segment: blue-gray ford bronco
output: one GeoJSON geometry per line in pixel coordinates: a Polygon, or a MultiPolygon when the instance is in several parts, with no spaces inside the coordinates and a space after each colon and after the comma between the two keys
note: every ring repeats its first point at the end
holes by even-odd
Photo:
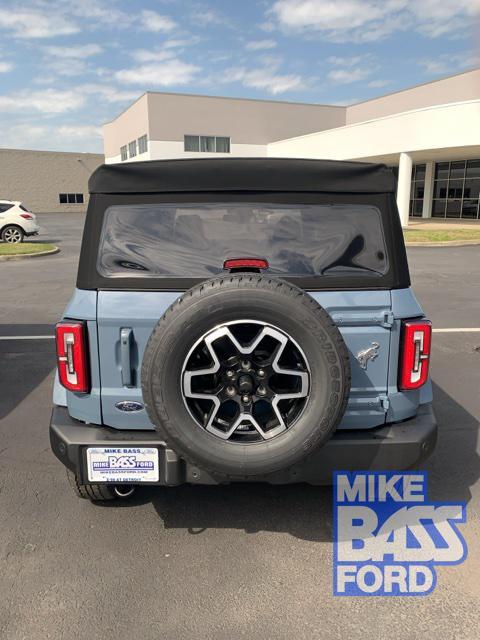
{"type": "Polygon", "coordinates": [[[90,198],[82,243],[76,289],[56,329],[57,367],[50,432],[52,450],[66,469],[76,495],[96,501],[129,496],[136,486],[246,482],[329,484],[335,470],[397,470],[417,467],[434,449],[436,434],[429,369],[431,326],[412,292],[401,226],[395,200],[396,179],[385,165],[315,160],[264,158],[150,161],[100,166],[90,178],[90,198]]]}

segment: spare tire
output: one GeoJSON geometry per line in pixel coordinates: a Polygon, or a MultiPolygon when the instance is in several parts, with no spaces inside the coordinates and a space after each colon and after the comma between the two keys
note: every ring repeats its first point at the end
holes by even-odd
{"type": "Polygon", "coordinates": [[[254,274],[237,274],[208,281],[188,291],[174,302],[159,321],[147,343],[142,366],[142,386],[144,402],[150,419],[170,447],[187,461],[215,475],[244,478],[268,474],[292,466],[329,439],[344,414],[350,390],[350,368],[348,352],[340,333],[328,314],[310,295],[285,281],[254,274]]]}

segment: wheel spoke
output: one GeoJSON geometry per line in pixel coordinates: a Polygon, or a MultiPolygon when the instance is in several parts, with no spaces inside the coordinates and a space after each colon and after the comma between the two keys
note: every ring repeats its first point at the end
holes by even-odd
{"type": "Polygon", "coordinates": [[[280,395],[285,399],[287,398],[304,397],[308,396],[309,386],[309,374],[305,371],[301,371],[283,368],[279,365],[279,361],[288,343],[288,339],[285,335],[280,341],[281,343],[280,347],[277,351],[272,366],[273,370],[277,373],[287,375],[299,377],[301,381],[301,391],[293,394],[277,394],[279,397],[280,395]]]}
{"type": "Polygon", "coordinates": [[[268,431],[264,431],[262,428],[252,415],[245,413],[241,413],[227,432],[223,432],[210,425],[206,427],[206,430],[217,435],[223,439],[228,440],[240,425],[245,422],[249,422],[256,430],[263,439],[266,440],[271,438],[286,430],[286,427],[283,423],[277,427],[268,431]]]}

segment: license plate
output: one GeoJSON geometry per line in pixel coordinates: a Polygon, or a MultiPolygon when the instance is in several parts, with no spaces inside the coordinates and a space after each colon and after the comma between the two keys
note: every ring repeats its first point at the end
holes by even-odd
{"type": "Polygon", "coordinates": [[[87,466],[89,482],[113,482],[117,483],[142,482],[159,482],[159,465],[158,450],[154,448],[134,447],[104,447],[100,448],[87,448],[87,466]]]}

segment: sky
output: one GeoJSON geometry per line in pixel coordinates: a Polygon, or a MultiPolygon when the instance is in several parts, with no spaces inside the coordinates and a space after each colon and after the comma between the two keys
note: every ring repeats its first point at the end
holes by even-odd
{"type": "Polygon", "coordinates": [[[0,147],[95,152],[103,151],[101,125],[112,119],[147,90],[347,105],[480,65],[479,51],[474,43],[480,41],[480,0],[230,0],[151,0],[146,2],[130,0],[0,0],[0,147]]]}

